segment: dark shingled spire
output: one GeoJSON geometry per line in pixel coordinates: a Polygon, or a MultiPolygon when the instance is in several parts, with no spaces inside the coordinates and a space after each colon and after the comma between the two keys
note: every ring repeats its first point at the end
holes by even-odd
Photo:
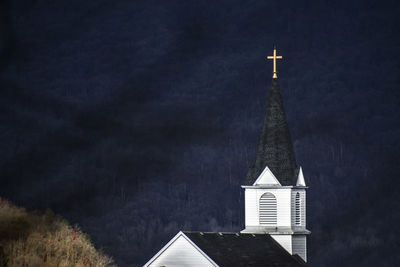
{"type": "Polygon", "coordinates": [[[245,185],[253,185],[256,180],[265,168],[267,166],[272,172],[282,185],[296,185],[298,170],[296,163],[289,131],[287,123],[279,86],[277,79],[273,79],[268,101],[265,117],[259,141],[259,145],[254,165],[250,167],[245,183],[245,185]]]}

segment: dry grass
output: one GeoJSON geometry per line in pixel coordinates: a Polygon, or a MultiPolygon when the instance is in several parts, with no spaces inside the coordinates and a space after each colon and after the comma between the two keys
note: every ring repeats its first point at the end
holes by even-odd
{"type": "Polygon", "coordinates": [[[63,266],[115,266],[111,258],[96,250],[87,236],[76,227],[72,227],[64,220],[55,216],[51,211],[47,211],[46,214],[33,213],[29,213],[5,200],[0,199],[0,266],[8,266],[12,267],[17,266],[44,266],[48,267],[63,266]]]}

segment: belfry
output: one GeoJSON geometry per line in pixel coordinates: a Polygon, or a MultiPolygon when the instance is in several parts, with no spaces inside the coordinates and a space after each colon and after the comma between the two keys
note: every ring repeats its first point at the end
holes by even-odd
{"type": "Polygon", "coordinates": [[[298,254],[305,262],[307,258],[306,237],[311,232],[306,229],[306,185],[301,167],[297,166],[293,149],[291,139],[277,77],[276,66],[276,59],[282,59],[281,55],[276,57],[276,47],[272,56],[267,59],[273,59],[273,70],[272,85],[269,94],[268,101],[257,152],[254,164],[250,168],[243,187],[245,191],[245,229],[240,233],[268,234],[291,254],[298,254]]]}

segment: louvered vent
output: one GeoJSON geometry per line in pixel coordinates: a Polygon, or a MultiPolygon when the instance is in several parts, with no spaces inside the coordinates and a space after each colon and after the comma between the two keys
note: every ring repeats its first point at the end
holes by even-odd
{"type": "Polygon", "coordinates": [[[259,219],[260,225],[276,226],[277,222],[277,206],[276,199],[274,195],[270,193],[266,193],[261,196],[260,201],[259,211],[260,213],[259,219]]]}
{"type": "Polygon", "coordinates": [[[300,194],[298,193],[296,193],[295,202],[295,224],[297,225],[301,225],[301,203],[300,194]]]}

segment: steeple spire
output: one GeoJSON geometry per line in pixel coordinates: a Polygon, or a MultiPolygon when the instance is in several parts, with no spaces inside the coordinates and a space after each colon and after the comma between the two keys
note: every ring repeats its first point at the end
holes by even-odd
{"type": "Polygon", "coordinates": [[[289,130],[280,91],[280,89],[277,78],[272,78],[272,85],[269,94],[266,112],[259,141],[259,145],[254,165],[250,168],[247,176],[245,185],[253,185],[253,184],[265,168],[268,167],[282,185],[296,185],[298,170],[296,163],[289,130]]]}

